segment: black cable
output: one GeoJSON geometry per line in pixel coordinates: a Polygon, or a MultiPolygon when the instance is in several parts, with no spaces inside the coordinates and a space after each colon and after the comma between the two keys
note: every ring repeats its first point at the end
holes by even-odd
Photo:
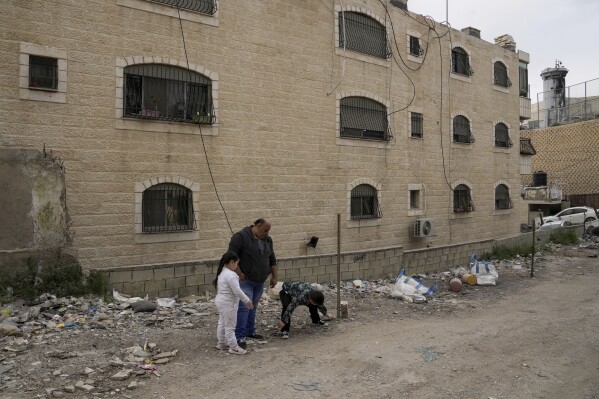
{"type": "MultiPolygon", "coordinates": [[[[209,173],[215,192],[218,201],[223,212],[231,233],[234,234],[234,232],[232,228],[225,209],[220,198],[215,182],[211,168],[205,145],[200,122],[198,122],[199,131],[207,165],[209,173]]],[[[183,44],[186,62],[188,74],[190,69],[188,57],[182,24],[179,8],[177,7],[179,21],[183,44]]]]}

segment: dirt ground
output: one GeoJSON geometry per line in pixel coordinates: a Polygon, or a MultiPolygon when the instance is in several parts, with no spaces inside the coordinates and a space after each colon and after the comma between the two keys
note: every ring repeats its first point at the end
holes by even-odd
{"type": "MultiPolygon", "coordinates": [[[[6,351],[7,347],[15,347],[12,337],[1,338],[0,375],[8,377],[0,388],[0,397],[16,399],[42,397],[88,398],[102,397],[125,398],[386,398],[419,398],[507,399],[528,398],[566,399],[599,399],[599,267],[598,250],[573,246],[558,248],[535,259],[535,278],[529,278],[529,262],[498,262],[499,278],[496,286],[465,286],[460,293],[451,292],[442,273],[424,280],[439,285],[439,291],[429,302],[421,304],[408,303],[377,292],[373,289],[386,281],[370,282],[368,289],[356,290],[346,283],[340,299],[349,301],[349,319],[333,319],[327,327],[311,326],[306,308],[295,310],[290,340],[279,339],[273,326],[281,307],[275,300],[262,303],[258,313],[259,332],[266,335],[266,343],[250,342],[248,355],[232,355],[214,348],[217,317],[213,304],[207,302],[188,305],[205,311],[187,319],[172,309],[156,314],[134,314],[119,310],[108,312],[107,328],[76,328],[57,332],[23,336],[29,341],[23,351],[6,351]],[[123,349],[135,345],[143,345],[146,339],[165,351],[179,350],[169,363],[157,366],[156,373],[137,369],[127,380],[116,381],[110,377],[123,368],[110,363],[111,359],[123,357],[123,349]],[[72,393],[64,392],[63,386],[85,380],[95,387],[87,393],[79,389],[72,393]],[[64,359],[47,355],[53,351],[69,351],[78,355],[64,359]],[[140,382],[136,389],[126,389],[132,381],[140,382]],[[86,366],[94,371],[85,376],[86,366]]],[[[326,306],[336,315],[336,290],[325,287],[326,306]]]]}

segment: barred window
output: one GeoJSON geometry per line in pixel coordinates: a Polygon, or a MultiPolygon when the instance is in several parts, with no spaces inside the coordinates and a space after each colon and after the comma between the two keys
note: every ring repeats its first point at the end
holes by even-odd
{"type": "Polygon", "coordinates": [[[454,116],[453,125],[453,138],[454,142],[466,143],[469,144],[474,142],[474,138],[471,132],[470,128],[470,124],[469,120],[465,117],[461,115],[454,116]]]}
{"type": "Polygon", "coordinates": [[[161,4],[181,9],[212,15],[216,12],[216,0],[148,0],[150,1],[161,4]]]}
{"type": "Polygon", "coordinates": [[[508,87],[511,86],[511,82],[509,79],[506,66],[502,62],[498,61],[494,63],[494,84],[504,87],[508,87]]]}
{"type": "Polygon", "coordinates": [[[469,62],[469,57],[466,51],[459,47],[454,47],[451,54],[452,56],[451,64],[452,68],[452,72],[463,75],[467,76],[471,76],[473,74],[469,62]]]}
{"type": "Polygon", "coordinates": [[[410,51],[410,55],[417,57],[419,57],[423,55],[424,54],[424,50],[422,49],[420,45],[419,38],[410,35],[409,37],[410,51]]]}
{"type": "Polygon", "coordinates": [[[411,137],[416,138],[422,138],[423,136],[423,114],[421,113],[411,112],[411,137]]]}
{"type": "Polygon", "coordinates": [[[159,64],[142,64],[130,66],[124,69],[124,116],[126,117],[208,124],[213,124],[214,116],[211,91],[211,80],[203,75],[182,68],[159,64]]]}
{"type": "Polygon", "coordinates": [[[58,60],[54,58],[38,56],[33,55],[29,55],[29,88],[34,88],[56,90],[58,86],[58,60]]]}
{"type": "Polygon", "coordinates": [[[373,186],[366,184],[361,184],[352,189],[351,194],[351,220],[366,219],[382,218],[378,201],[377,191],[373,186]]]}
{"type": "Polygon", "coordinates": [[[460,184],[453,190],[454,198],[454,212],[458,213],[461,212],[470,212],[474,211],[474,205],[471,197],[470,188],[464,184],[460,184]]]}
{"type": "Polygon", "coordinates": [[[387,117],[387,110],[384,105],[365,97],[345,97],[340,100],[340,136],[346,138],[381,140],[387,141],[391,139],[391,133],[389,129],[387,117]]]}
{"type": "Polygon", "coordinates": [[[509,130],[507,126],[503,123],[497,123],[495,126],[495,145],[498,147],[504,147],[508,148],[512,147],[512,142],[509,136],[509,130]]]}
{"type": "Polygon", "coordinates": [[[185,187],[177,184],[167,183],[161,183],[153,186],[145,190],[142,195],[142,215],[143,231],[148,233],[182,231],[194,229],[194,214],[192,198],[192,191],[185,187]]]}
{"type": "Polygon", "coordinates": [[[376,57],[386,59],[389,55],[386,33],[386,28],[376,20],[363,14],[354,12],[341,12],[338,14],[339,28],[339,47],[340,47],[370,55],[376,57]]]}
{"type": "Polygon", "coordinates": [[[509,190],[507,186],[503,184],[499,184],[495,190],[495,209],[511,209],[513,206],[509,194],[509,190]]]}

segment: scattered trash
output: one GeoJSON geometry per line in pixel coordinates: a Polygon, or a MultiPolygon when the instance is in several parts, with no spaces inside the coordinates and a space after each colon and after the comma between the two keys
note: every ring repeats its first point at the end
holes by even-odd
{"type": "Polygon", "coordinates": [[[436,286],[429,288],[425,286],[422,282],[415,278],[405,276],[405,270],[402,269],[396,280],[391,296],[395,298],[400,298],[409,302],[422,303],[427,302],[426,296],[432,296],[436,290],[436,286]]]}
{"type": "Polygon", "coordinates": [[[318,382],[309,382],[299,381],[291,384],[291,385],[295,390],[302,391],[320,391],[320,383],[318,382]]]}
{"type": "Polygon", "coordinates": [[[176,304],[176,300],[173,298],[156,298],[156,304],[157,302],[158,306],[165,307],[172,307],[176,304]]]}
{"type": "Polygon", "coordinates": [[[453,278],[450,280],[449,287],[450,285],[450,290],[457,293],[458,292],[460,292],[462,288],[462,281],[458,278],[453,278]]]}
{"type": "Polygon", "coordinates": [[[420,353],[424,362],[429,362],[434,361],[442,357],[445,353],[440,351],[436,348],[431,346],[432,347],[420,347],[416,348],[416,351],[420,353]]]}
{"type": "Polygon", "coordinates": [[[476,253],[471,255],[470,269],[470,273],[476,276],[478,286],[479,285],[496,285],[496,281],[498,277],[498,273],[494,265],[486,261],[478,261],[476,253]]]}

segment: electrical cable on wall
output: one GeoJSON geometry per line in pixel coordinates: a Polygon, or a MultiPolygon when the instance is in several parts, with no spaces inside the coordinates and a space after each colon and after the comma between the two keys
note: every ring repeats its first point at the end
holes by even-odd
{"type": "MultiPolygon", "coordinates": [[[[204,140],[201,128],[201,125],[198,121],[199,132],[200,130],[200,136],[208,169],[209,173],[215,192],[217,199],[224,214],[226,221],[231,232],[231,234],[235,234],[232,228],[225,209],[220,198],[213,175],[210,164],[206,149],[204,140]]],[[[179,23],[180,23],[180,28],[187,68],[188,74],[190,69],[184,34],[180,12],[179,8],[177,7],[179,23]]]]}
{"type": "MultiPolygon", "coordinates": [[[[333,41],[332,61],[331,66],[331,79],[330,77],[331,85],[331,90],[327,94],[327,96],[331,95],[343,81],[345,76],[346,50],[346,36],[345,13],[343,4],[341,0],[339,0],[341,9],[341,16],[343,27],[343,46],[342,71],[340,79],[338,83],[333,87],[333,76],[334,68],[333,66],[334,62],[336,45],[335,44],[336,38],[334,34],[333,41]]],[[[334,16],[335,14],[333,10],[334,16]]]]}

